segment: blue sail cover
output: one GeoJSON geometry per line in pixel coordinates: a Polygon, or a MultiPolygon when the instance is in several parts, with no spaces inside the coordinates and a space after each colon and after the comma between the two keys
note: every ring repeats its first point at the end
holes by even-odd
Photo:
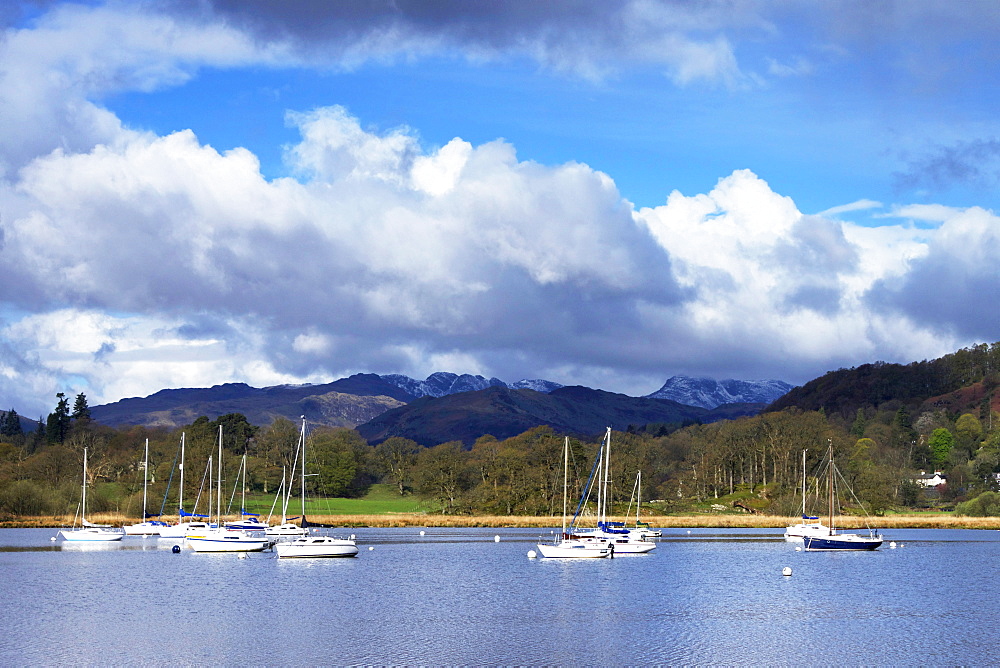
{"type": "Polygon", "coordinates": [[[241,508],[241,514],[244,516],[249,516],[258,517],[261,515],[258,513],[251,513],[241,508]]]}
{"type": "Polygon", "coordinates": [[[804,514],[802,516],[803,521],[804,520],[819,520],[819,516],[808,516],[804,514]]]}
{"type": "Polygon", "coordinates": [[[181,509],[178,514],[182,517],[208,518],[208,515],[200,514],[196,514],[190,513],[181,509]]]}

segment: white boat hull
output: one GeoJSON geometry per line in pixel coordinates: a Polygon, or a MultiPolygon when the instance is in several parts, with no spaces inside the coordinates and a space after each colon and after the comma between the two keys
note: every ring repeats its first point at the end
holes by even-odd
{"type": "Polygon", "coordinates": [[[138,536],[159,535],[161,530],[167,528],[163,523],[153,522],[142,522],[131,525],[126,525],[124,528],[124,533],[129,536],[138,536]]]}
{"type": "Polygon", "coordinates": [[[230,529],[235,529],[247,531],[265,531],[270,528],[267,524],[252,518],[250,519],[231,522],[226,522],[225,526],[230,529]]]}
{"type": "Polygon", "coordinates": [[[59,533],[63,540],[73,542],[104,542],[119,541],[123,539],[125,534],[122,530],[103,527],[85,527],[85,528],[73,530],[61,530],[59,533]]]}
{"type": "Polygon", "coordinates": [[[584,539],[566,539],[557,543],[551,544],[537,544],[540,554],[545,558],[602,558],[611,556],[611,549],[604,543],[600,541],[584,539]]]}
{"type": "Polygon", "coordinates": [[[829,535],[830,531],[828,527],[817,521],[812,523],[803,523],[787,526],[784,536],[786,541],[802,543],[805,536],[814,537],[829,535]]]}
{"type": "Polygon", "coordinates": [[[632,530],[626,533],[614,533],[597,530],[574,531],[570,534],[572,538],[602,541],[613,544],[615,554],[640,554],[649,552],[656,548],[656,543],[647,539],[636,530],[632,530]]]}
{"type": "Polygon", "coordinates": [[[300,537],[292,541],[276,543],[274,549],[279,558],[315,558],[354,557],[359,553],[355,541],[346,539],[338,539],[324,536],[300,537]]]}
{"type": "Polygon", "coordinates": [[[258,532],[256,536],[239,531],[219,530],[212,530],[196,534],[185,536],[185,543],[196,552],[244,552],[263,551],[273,543],[258,532]]]}
{"type": "Polygon", "coordinates": [[[166,527],[161,527],[159,535],[162,538],[183,538],[189,535],[193,535],[202,533],[211,528],[208,523],[202,522],[186,522],[166,527]]]}
{"type": "Polygon", "coordinates": [[[304,536],[308,534],[308,530],[299,526],[294,524],[288,523],[269,527],[265,531],[265,535],[270,536],[304,536]]]}

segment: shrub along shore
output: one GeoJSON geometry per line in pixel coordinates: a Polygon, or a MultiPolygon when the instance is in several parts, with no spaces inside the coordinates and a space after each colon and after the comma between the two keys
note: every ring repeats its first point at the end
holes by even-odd
{"type": "MultiPolygon", "coordinates": [[[[494,528],[558,528],[561,524],[561,517],[537,516],[445,515],[429,513],[386,513],[382,514],[309,515],[309,520],[316,523],[341,527],[468,527],[494,528]]],[[[795,519],[779,516],[736,514],[693,514],[685,515],[643,516],[642,521],[656,528],[784,528],[795,519]]],[[[946,514],[901,514],[870,518],[871,525],[879,529],[908,528],[970,529],[1000,530],[1000,517],[971,517],[946,514]]],[[[72,516],[60,517],[28,517],[0,519],[0,528],[54,528],[70,526],[73,522],[72,516]]],[[[90,521],[120,526],[138,521],[138,519],[114,513],[99,513],[89,517],[90,521]]],[[[860,518],[846,516],[838,518],[837,526],[850,529],[863,528],[865,524],[860,518]]],[[[165,520],[176,521],[176,517],[165,520]]]]}

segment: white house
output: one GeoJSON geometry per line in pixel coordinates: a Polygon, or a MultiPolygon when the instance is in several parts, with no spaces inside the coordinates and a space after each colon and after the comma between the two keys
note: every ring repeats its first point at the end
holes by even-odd
{"type": "Polygon", "coordinates": [[[922,471],[913,481],[925,488],[933,488],[946,483],[946,477],[943,476],[941,472],[937,471],[932,474],[929,474],[922,471]]]}

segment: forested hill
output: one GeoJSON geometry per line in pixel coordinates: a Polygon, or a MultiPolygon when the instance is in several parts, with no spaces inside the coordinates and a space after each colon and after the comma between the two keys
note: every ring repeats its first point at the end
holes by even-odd
{"type": "Polygon", "coordinates": [[[545,424],[560,434],[587,436],[601,433],[607,426],[623,431],[631,425],[645,425],[651,423],[672,423],[678,426],[684,423],[705,422],[758,414],[761,404],[730,404],[713,410],[684,405],[665,399],[638,398],[579,386],[570,386],[543,393],[527,389],[513,389],[498,387],[435,398],[426,397],[384,413],[357,427],[357,431],[373,445],[395,436],[407,438],[427,447],[458,439],[468,446],[481,436],[488,435],[501,439],[508,438],[545,424]]]}
{"type": "Polygon", "coordinates": [[[937,359],[911,363],[906,365],[880,362],[830,372],[799,387],[793,389],[770,405],[765,412],[772,412],[795,406],[807,410],[823,410],[828,414],[853,415],[859,408],[876,407],[891,401],[914,404],[982,382],[990,395],[1000,381],[1000,342],[965,348],[937,359]]]}

